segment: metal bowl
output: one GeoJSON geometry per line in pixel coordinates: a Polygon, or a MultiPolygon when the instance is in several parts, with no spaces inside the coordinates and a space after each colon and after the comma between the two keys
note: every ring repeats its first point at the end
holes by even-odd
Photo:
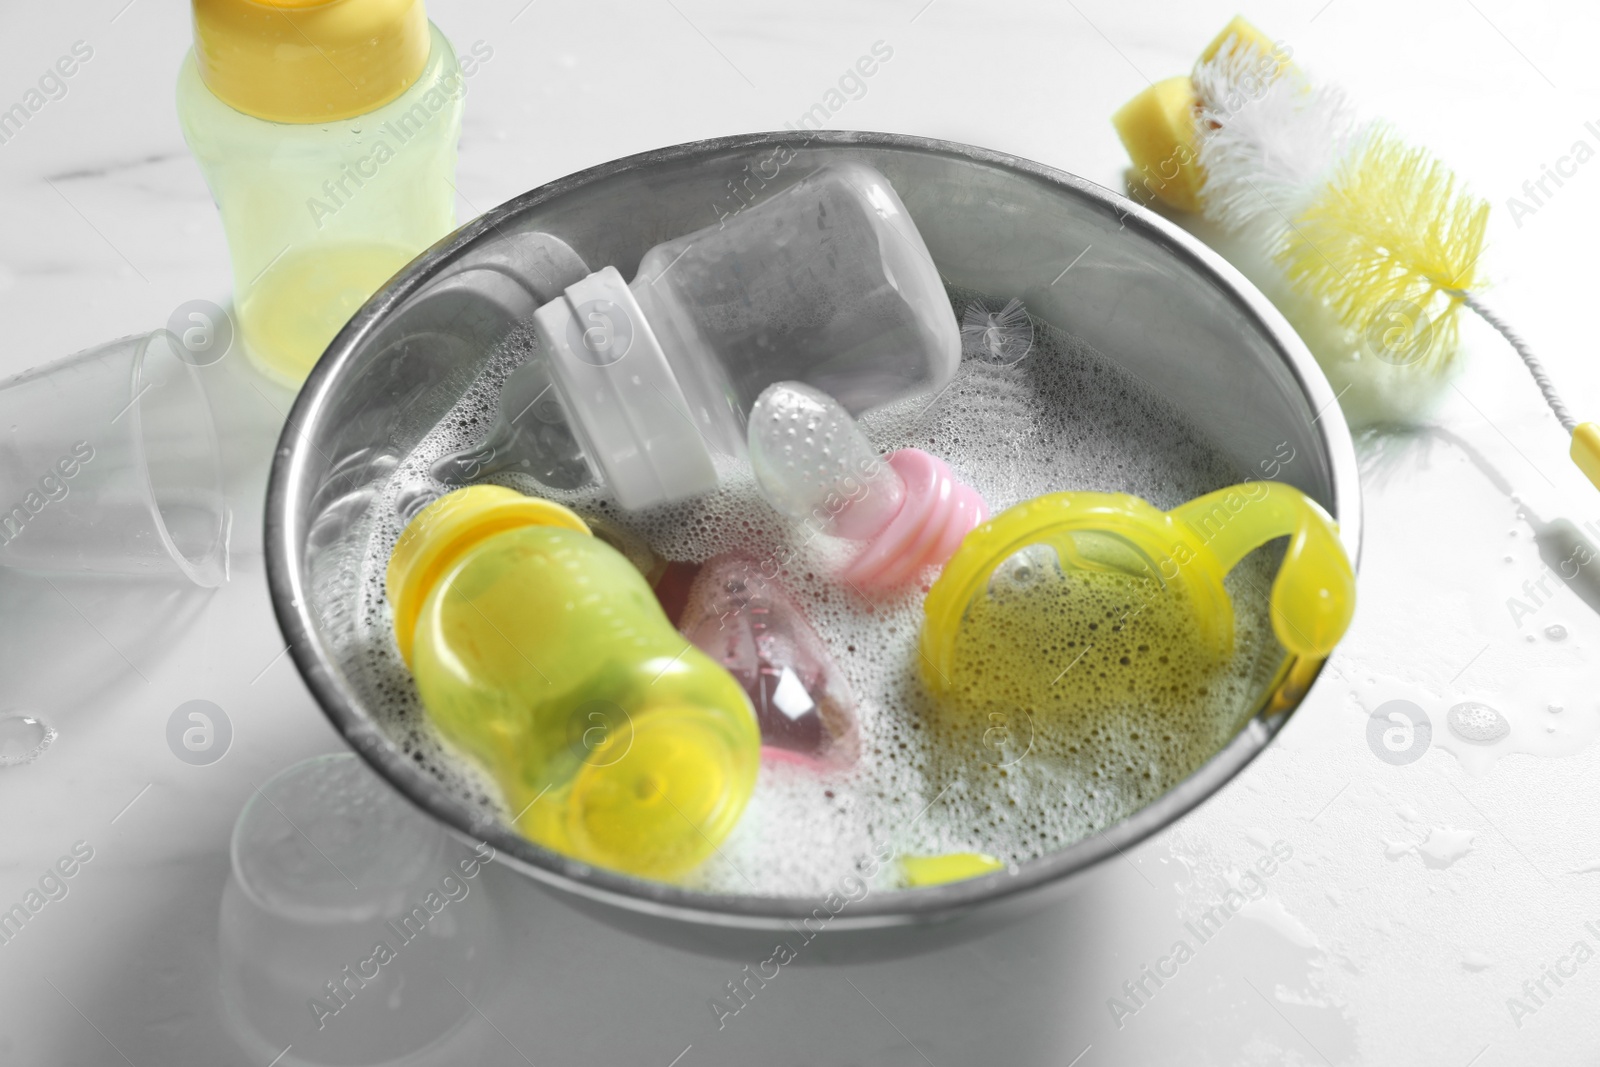
{"type": "MultiPolygon", "coordinates": [[[[275,610],[295,662],[316,699],[353,748],[401,793],[466,839],[487,841],[510,864],[546,884],[621,908],[714,926],[776,929],[813,913],[817,900],[705,894],[628,878],[544,850],[453,797],[388,738],[368,708],[361,650],[348,641],[360,573],[350,545],[378,485],[465,391],[499,341],[534,309],[534,297],[516,280],[530,231],[554,232],[593,264],[614,264],[628,276],[651,245],[712,223],[747,199],[765,195],[830,159],[859,159],[886,174],[906,204],[947,281],[998,298],[1022,297],[1031,313],[1082,338],[1181,407],[1221,451],[1249,471],[1287,441],[1297,458],[1283,475],[1329,509],[1353,559],[1361,538],[1358,475],[1353,445],[1333,392],[1305,346],[1270,303],[1219,256],[1170,223],[1114,192],[1052,168],[985,149],[909,136],[840,132],[754,134],[686,144],[611,162],[534,189],[474,220],[417,258],[364,305],[328,348],[292,408],[272,466],[265,520],[267,573],[275,610]]],[[[1281,690],[1268,695],[1233,739],[1184,782],[1106,831],[1007,872],[934,888],[870,895],[833,918],[830,930],[920,923],[1049,897],[1078,874],[1164,828],[1223,786],[1268,743],[1299,701],[1281,690]]]]}

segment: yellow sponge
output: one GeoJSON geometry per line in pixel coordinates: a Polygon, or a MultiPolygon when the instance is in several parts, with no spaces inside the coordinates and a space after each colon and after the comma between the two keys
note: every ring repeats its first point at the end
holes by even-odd
{"type": "MultiPolygon", "coordinates": [[[[1175,210],[1197,213],[1201,208],[1199,192],[1205,178],[1199,163],[1197,119],[1200,101],[1190,77],[1180,76],[1152,84],[1117,111],[1111,119],[1129,154],[1135,173],[1134,183],[1175,210]]],[[[1238,15],[1207,45],[1196,66],[1209,62],[1233,39],[1235,49],[1247,49],[1276,61],[1276,75],[1291,67],[1288,51],[1279,49],[1269,37],[1238,15]]]]}
{"type": "Polygon", "coordinates": [[[1198,191],[1202,183],[1197,144],[1197,113],[1200,102],[1189,76],[1178,76],[1152,84],[1120,108],[1111,119],[1130,156],[1135,173],[1134,183],[1171,207],[1188,213],[1200,210],[1198,191]]]}
{"type": "Polygon", "coordinates": [[[1235,48],[1246,48],[1277,59],[1277,72],[1280,73],[1291,65],[1287,52],[1280,54],[1277,45],[1256,27],[1241,16],[1235,16],[1211,42],[1200,56],[1196,66],[1212,61],[1232,37],[1238,39],[1235,48]]]}

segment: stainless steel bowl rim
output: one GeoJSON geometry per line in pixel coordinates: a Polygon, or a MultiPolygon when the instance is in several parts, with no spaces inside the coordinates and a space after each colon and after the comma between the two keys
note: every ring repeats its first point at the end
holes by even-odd
{"type": "MultiPolygon", "coordinates": [[[[733,928],[784,929],[818,911],[822,898],[712,894],[626,877],[543,849],[451,795],[383,736],[344,683],[318,640],[302,577],[303,549],[288,534],[299,526],[299,485],[307,476],[303,428],[315,425],[347,362],[386,317],[448,268],[484,236],[535,206],[597,181],[689,157],[794,143],[796,132],[776,131],[685,143],[607,162],[533,189],[477,217],[421,254],[364,305],[334,339],[302,388],[288,416],[272,463],[265,510],[264,544],[269,593],[289,651],[309,689],[337,730],[379,775],[468,844],[488,844],[500,859],[542,882],[585,897],[660,917],[733,928]]],[[[1063,187],[1140,231],[1174,258],[1212,279],[1272,339],[1304,394],[1321,414],[1316,423],[1328,457],[1341,537],[1354,560],[1360,548],[1359,475],[1354,448],[1335,395],[1308,349],[1272,304],[1220,255],[1168,220],[1118,193],[1057,169],[1004,153],[952,142],[910,135],[839,131],[806,132],[805,146],[905,148],[1006,169],[1063,187]]],[[[872,893],[829,918],[830,931],[942,921],[972,909],[1070,879],[1162,830],[1217,791],[1265,748],[1293,711],[1255,717],[1220,751],[1176,787],[1107,830],[1009,871],[936,887],[872,893]]]]}

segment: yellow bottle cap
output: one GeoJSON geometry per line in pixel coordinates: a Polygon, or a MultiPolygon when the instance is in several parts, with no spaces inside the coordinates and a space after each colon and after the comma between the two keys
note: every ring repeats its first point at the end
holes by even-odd
{"type": "Polygon", "coordinates": [[[737,822],[751,793],[756,763],[753,737],[741,737],[715,710],[688,704],[669,704],[649,709],[633,717],[626,729],[615,731],[586,759],[571,787],[565,811],[566,833],[573,849],[579,857],[642,877],[671,879],[690,870],[706,859],[737,822]]]}
{"type": "Polygon", "coordinates": [[[409,666],[416,624],[429,592],[462,555],[479,543],[499,533],[526,526],[556,526],[589,535],[591,531],[580,517],[561,505],[499,486],[479,485],[458,489],[432,502],[411,520],[394,546],[386,572],[386,591],[392,614],[396,640],[404,660],[409,666]]]}
{"type": "Polygon", "coordinates": [[[196,63],[204,83],[216,96],[235,109],[260,118],[283,123],[311,123],[341,120],[373,110],[403,94],[422,73],[430,53],[430,33],[423,0],[193,0],[196,63]]]}

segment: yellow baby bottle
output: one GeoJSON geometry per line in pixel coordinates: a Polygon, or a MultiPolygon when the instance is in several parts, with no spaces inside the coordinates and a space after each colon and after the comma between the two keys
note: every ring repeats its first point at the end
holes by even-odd
{"type": "Polygon", "coordinates": [[[180,123],[221,213],[231,258],[239,331],[246,353],[259,368],[282,383],[297,387],[346,320],[401,266],[454,228],[454,173],[467,71],[493,54],[487,48],[459,66],[448,41],[426,18],[423,0],[193,0],[194,47],[181,66],[177,95],[180,123]]]}
{"type": "Polygon", "coordinates": [[[445,738],[483,766],[500,785],[520,831],[533,841],[582,861],[642,877],[672,879],[694,868],[718,846],[741,816],[755,785],[761,740],[754,713],[739,682],[675,631],[639,571],[566,508],[501,487],[481,485],[455,491],[431,503],[407,526],[389,560],[386,585],[398,647],[411,669],[428,716],[445,738]]]}

